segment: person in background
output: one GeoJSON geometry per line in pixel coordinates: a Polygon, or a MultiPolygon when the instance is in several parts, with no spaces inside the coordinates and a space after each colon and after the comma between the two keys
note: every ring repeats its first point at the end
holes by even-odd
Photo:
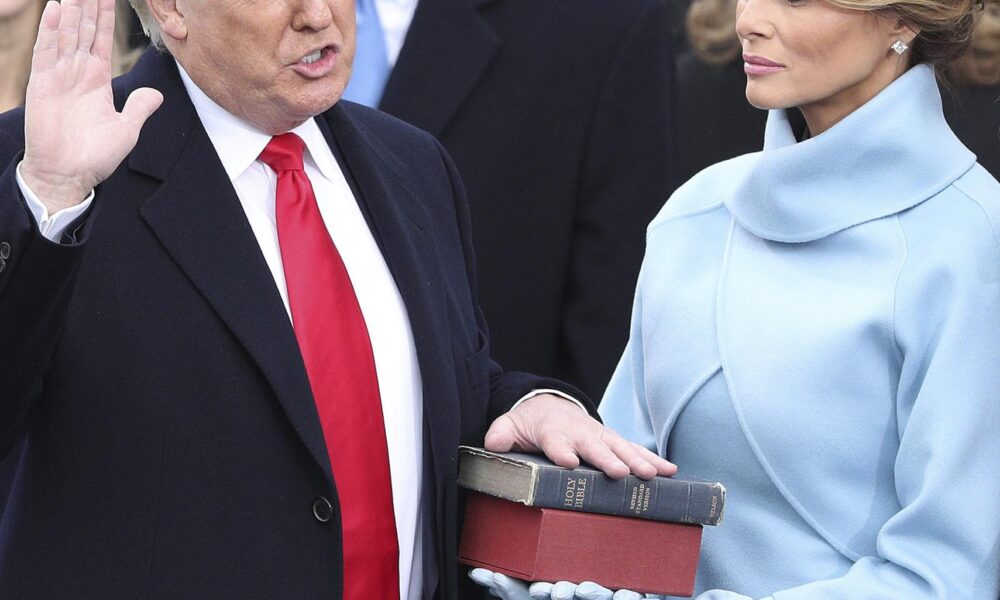
{"type": "Polygon", "coordinates": [[[603,392],[625,341],[630,298],[643,252],[643,230],[676,184],[672,174],[674,130],[674,57],[670,35],[673,0],[358,0],[359,49],[354,78],[344,97],[392,114],[436,136],[454,159],[468,192],[479,280],[477,287],[497,360],[509,368],[557,376],[597,399],[603,392]]]}
{"type": "MultiPolygon", "coordinates": [[[[648,228],[646,253],[635,297],[630,340],[599,409],[607,425],[674,462],[683,471],[727,484],[726,518],[719,527],[705,529],[695,589],[698,600],[831,600],[885,598],[916,600],[980,600],[997,598],[1000,581],[1000,305],[1000,186],[946,124],[935,73],[964,54],[982,5],[974,0],[739,0],[736,27],[743,51],[747,100],[769,112],[762,150],[711,166],[681,186],[648,228]],[[808,127],[801,134],[790,125],[788,111],[797,106],[808,127]]],[[[610,599],[613,593],[595,585],[535,583],[532,597],[610,599]]],[[[529,597],[524,584],[480,570],[472,575],[508,600],[529,597]]],[[[615,600],[641,597],[620,589],[615,600]]]]}
{"type": "Polygon", "coordinates": [[[946,118],[959,137],[977,156],[978,161],[995,177],[1000,178],[1000,7],[990,4],[986,8],[975,30],[969,50],[953,64],[947,73],[953,84],[945,87],[943,95],[946,118]]]}
{"type": "Polygon", "coordinates": [[[686,18],[689,8],[693,0],[675,0],[670,3],[672,13],[671,17],[671,21],[674,43],[675,53],[678,57],[687,51],[689,45],[686,18]]]}
{"type": "MultiPolygon", "coordinates": [[[[45,0],[0,0],[0,113],[22,105],[30,69],[31,57],[40,18],[45,4],[45,0]]],[[[116,10],[119,14],[119,26],[116,30],[112,62],[113,74],[118,75],[130,69],[141,54],[141,50],[132,48],[130,42],[131,30],[128,26],[130,19],[121,18],[132,13],[126,0],[116,0],[116,10]]]]}
{"type": "Polygon", "coordinates": [[[746,84],[739,40],[735,34],[735,0],[693,0],[685,18],[688,46],[677,58],[677,114],[682,115],[677,124],[677,173],[681,181],[685,181],[703,169],[717,162],[759,149],[767,113],[746,102],[744,91],[746,84]]]}
{"type": "Polygon", "coordinates": [[[22,105],[29,72],[33,46],[44,3],[40,0],[0,0],[0,112],[22,105]]]}

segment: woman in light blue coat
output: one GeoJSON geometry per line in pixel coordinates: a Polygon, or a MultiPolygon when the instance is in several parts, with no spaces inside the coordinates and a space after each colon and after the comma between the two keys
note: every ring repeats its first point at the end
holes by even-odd
{"type": "MultiPolygon", "coordinates": [[[[634,303],[630,341],[600,407],[606,424],[675,462],[682,471],[725,482],[728,492],[725,521],[719,528],[706,528],[696,588],[699,600],[995,600],[1000,586],[1000,187],[952,133],[943,117],[934,69],[961,53],[980,3],[967,0],[739,0],[737,31],[743,45],[749,101],[770,110],[763,151],[709,167],[677,191],[647,230],[647,250],[634,303]],[[800,107],[809,130],[793,132],[783,108],[800,107]]],[[[530,598],[612,598],[602,587],[564,583],[532,585],[530,598]]],[[[529,598],[525,584],[478,570],[473,577],[507,599],[529,598]]],[[[641,597],[622,589],[614,599],[641,597]]]]}

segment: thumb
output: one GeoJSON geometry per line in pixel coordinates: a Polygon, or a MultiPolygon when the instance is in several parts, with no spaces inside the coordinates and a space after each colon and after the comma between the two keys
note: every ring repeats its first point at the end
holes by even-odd
{"type": "Polygon", "coordinates": [[[492,424],[485,436],[484,444],[486,449],[495,452],[506,452],[511,450],[516,440],[516,428],[512,419],[506,415],[501,415],[492,424]]]}
{"type": "Polygon", "coordinates": [[[142,126],[155,111],[159,108],[163,101],[163,94],[153,88],[141,88],[132,92],[126,101],[121,115],[129,127],[132,139],[137,139],[142,126]]]}

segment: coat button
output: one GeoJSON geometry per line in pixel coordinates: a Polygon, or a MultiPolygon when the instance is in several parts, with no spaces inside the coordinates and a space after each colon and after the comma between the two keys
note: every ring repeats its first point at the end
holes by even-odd
{"type": "Polygon", "coordinates": [[[314,517],[320,522],[325,523],[331,519],[332,515],[332,507],[329,501],[325,497],[320,497],[315,499],[312,505],[313,513],[314,517]]]}
{"type": "Polygon", "coordinates": [[[10,257],[11,247],[8,242],[0,242],[0,259],[6,260],[10,257]]]}

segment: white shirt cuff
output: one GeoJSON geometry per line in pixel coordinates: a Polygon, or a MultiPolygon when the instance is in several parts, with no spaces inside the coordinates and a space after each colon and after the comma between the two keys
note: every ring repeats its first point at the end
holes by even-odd
{"type": "Polygon", "coordinates": [[[46,239],[58,243],[68,226],[89,209],[95,195],[93,189],[83,202],[77,205],[66,208],[50,215],[47,209],[25,182],[21,174],[21,162],[16,169],[16,181],[37,224],[40,232],[46,239]]]}
{"type": "Polygon", "coordinates": [[[512,406],[511,410],[516,408],[525,401],[533,397],[544,394],[552,394],[567,400],[577,405],[580,409],[589,414],[589,412],[583,404],[578,400],[560,391],[552,389],[536,389],[523,396],[512,406]]]}

